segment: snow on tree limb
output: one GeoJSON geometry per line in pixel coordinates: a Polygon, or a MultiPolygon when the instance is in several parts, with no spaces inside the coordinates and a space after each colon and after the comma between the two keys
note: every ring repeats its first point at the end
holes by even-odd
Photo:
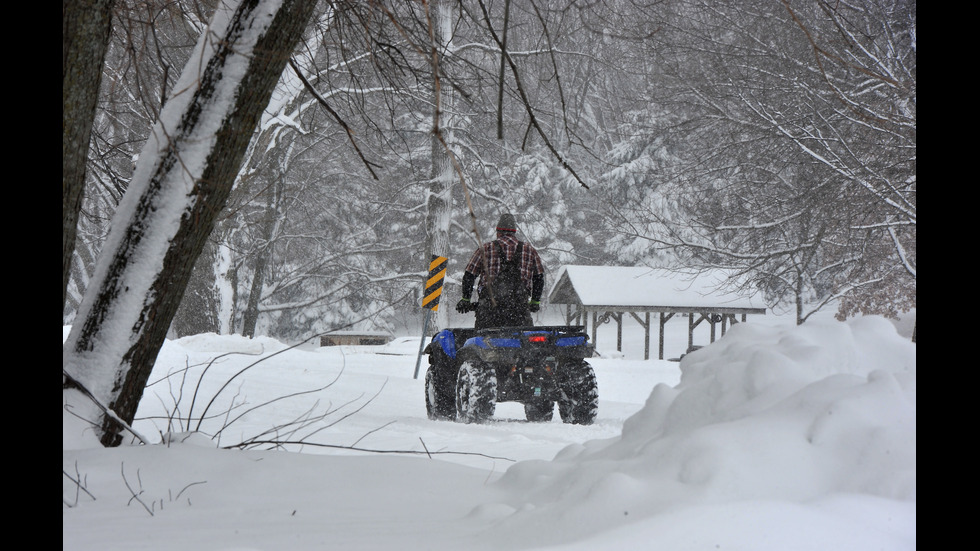
{"type": "MultiPolygon", "coordinates": [[[[239,3],[222,3],[197,46],[143,150],[129,188],[114,218],[112,229],[73,328],[63,349],[63,369],[128,423],[132,421],[147,378],[184,291],[192,269],[217,216],[224,205],[257,122],[317,2],[310,0],[245,0],[239,3]]],[[[118,424],[107,418],[103,424],[103,444],[117,444],[118,424]]]]}

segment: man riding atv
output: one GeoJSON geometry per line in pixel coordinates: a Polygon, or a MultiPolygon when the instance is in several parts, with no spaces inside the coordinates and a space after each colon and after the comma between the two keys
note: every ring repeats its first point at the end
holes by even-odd
{"type": "Polygon", "coordinates": [[[462,298],[456,306],[460,313],[476,311],[475,328],[447,328],[439,331],[425,349],[430,365],[425,378],[425,400],[428,417],[433,420],[450,419],[466,423],[480,423],[492,420],[498,401],[523,403],[527,422],[547,422],[552,421],[556,403],[563,423],[589,425],[596,419],[598,405],[598,391],[594,371],[586,359],[595,353],[583,326],[533,326],[531,312],[538,311],[544,284],[544,267],[537,252],[531,245],[515,238],[516,224],[513,215],[504,213],[496,226],[497,239],[479,247],[466,267],[462,282],[462,298]],[[477,275],[480,279],[477,304],[470,301],[477,275]]]}
{"type": "Polygon", "coordinates": [[[486,243],[477,248],[466,267],[462,280],[462,297],[455,307],[460,314],[476,310],[475,329],[514,326],[533,326],[531,313],[539,310],[544,284],[544,266],[535,247],[516,238],[517,227],[515,217],[509,213],[502,213],[496,226],[496,239],[486,243]],[[476,277],[480,279],[477,289],[478,303],[470,302],[476,277]]]}

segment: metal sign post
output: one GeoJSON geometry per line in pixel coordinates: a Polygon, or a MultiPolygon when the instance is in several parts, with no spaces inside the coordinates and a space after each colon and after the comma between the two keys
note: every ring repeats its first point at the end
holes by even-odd
{"type": "Polygon", "coordinates": [[[422,354],[428,329],[429,319],[432,311],[438,311],[439,301],[448,264],[448,257],[433,255],[430,263],[428,276],[425,287],[422,303],[422,307],[426,310],[423,327],[414,375],[414,379],[418,378],[422,354]]]}

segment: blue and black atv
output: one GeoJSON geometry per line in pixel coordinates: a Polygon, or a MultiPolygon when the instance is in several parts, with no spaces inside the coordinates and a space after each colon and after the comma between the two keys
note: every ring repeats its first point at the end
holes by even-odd
{"type": "Polygon", "coordinates": [[[514,401],[523,404],[527,420],[533,422],[548,422],[553,419],[555,402],[564,423],[589,425],[595,420],[598,408],[598,391],[593,367],[584,359],[593,356],[594,346],[589,342],[583,326],[543,326],[539,327],[513,327],[486,329],[452,328],[439,331],[425,349],[430,363],[425,376],[425,398],[429,419],[446,419],[469,423],[491,421],[498,402],[514,401]]]}

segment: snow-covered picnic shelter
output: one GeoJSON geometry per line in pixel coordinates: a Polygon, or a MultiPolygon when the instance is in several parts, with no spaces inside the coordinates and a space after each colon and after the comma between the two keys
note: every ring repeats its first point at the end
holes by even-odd
{"type": "Polygon", "coordinates": [[[718,324],[723,336],[728,325],[745,320],[748,314],[765,314],[766,307],[759,295],[748,296],[725,288],[730,275],[721,269],[687,273],[683,271],[638,267],[565,265],[559,270],[548,296],[550,304],[566,304],[565,320],[567,325],[583,325],[591,330],[592,343],[596,342],[596,329],[603,324],[614,320],[617,324],[617,351],[622,351],[622,322],[627,313],[645,329],[645,345],[644,358],[649,360],[651,313],[659,313],[659,359],[664,359],[664,326],[676,313],[688,317],[688,352],[694,347],[694,328],[706,320],[710,326],[710,342],[715,342],[718,324]]]}

